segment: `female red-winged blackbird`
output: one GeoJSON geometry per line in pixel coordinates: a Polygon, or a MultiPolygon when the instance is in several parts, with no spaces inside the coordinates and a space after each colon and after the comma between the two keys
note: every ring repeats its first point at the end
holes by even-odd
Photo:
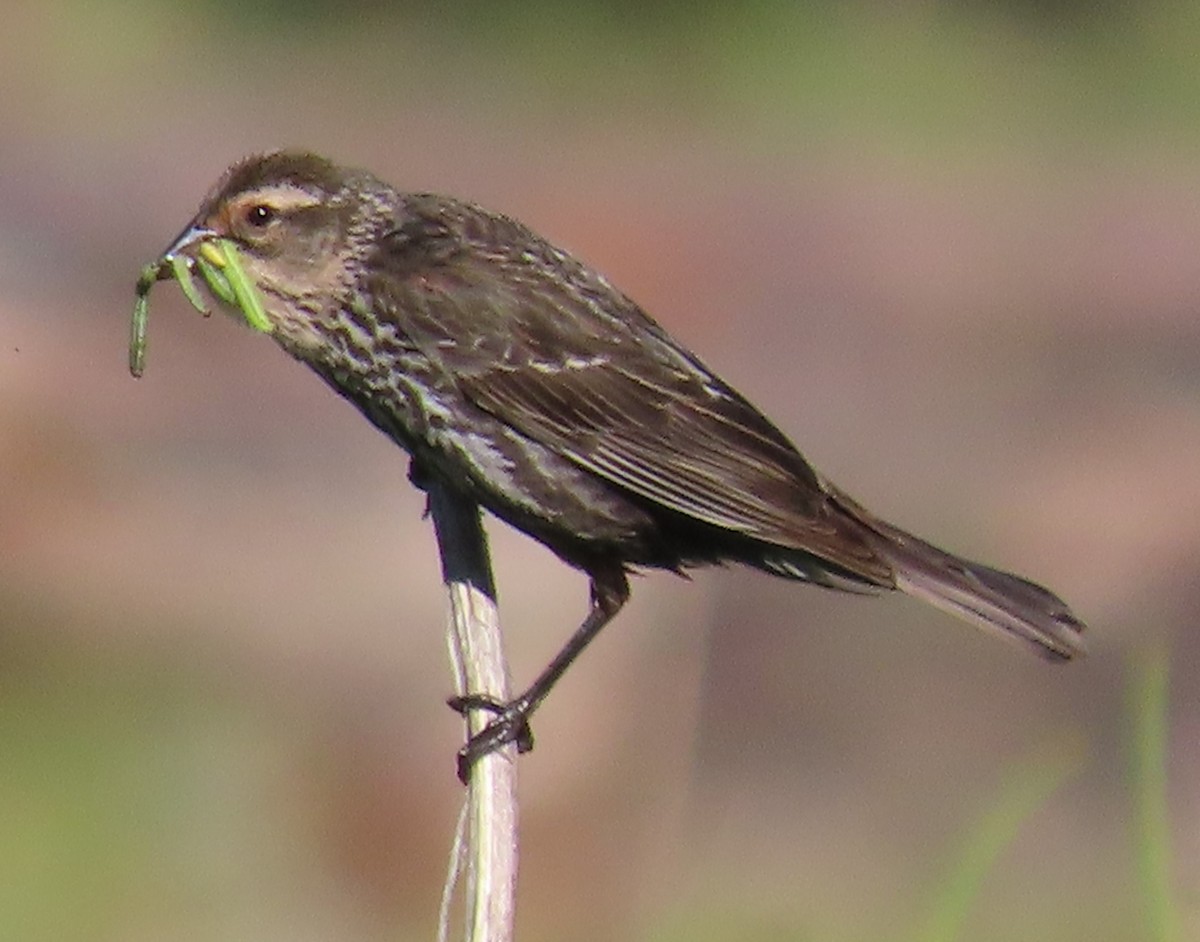
{"type": "Polygon", "coordinates": [[[464,764],[507,740],[529,745],[527,719],[573,659],[627,601],[631,566],[675,570],[715,563],[740,562],[773,574],[849,591],[898,589],[979,625],[1028,642],[1055,660],[1081,654],[1083,624],[1056,595],[1025,579],[955,557],[875,517],[817,473],[773,424],[602,276],[510,218],[443,196],[400,192],[368,174],[305,153],[274,153],[247,159],[229,169],[164,258],[190,257],[206,242],[224,238],[235,244],[279,344],[318,374],[412,456],[416,479],[430,475],[546,545],[591,579],[591,611],[565,647],[525,693],[507,705],[463,697],[457,708],[489,708],[498,715],[463,751],[464,764]]]}

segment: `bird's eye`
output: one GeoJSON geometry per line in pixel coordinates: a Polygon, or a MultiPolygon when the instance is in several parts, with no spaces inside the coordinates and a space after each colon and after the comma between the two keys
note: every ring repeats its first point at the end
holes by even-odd
{"type": "Polygon", "coordinates": [[[251,226],[257,229],[263,229],[275,218],[276,214],[275,210],[271,206],[264,204],[257,204],[252,206],[246,211],[245,218],[247,223],[251,226]]]}

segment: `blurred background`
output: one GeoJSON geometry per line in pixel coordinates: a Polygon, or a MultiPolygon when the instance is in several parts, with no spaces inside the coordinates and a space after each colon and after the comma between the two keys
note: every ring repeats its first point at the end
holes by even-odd
{"type": "MultiPolygon", "coordinates": [[[[903,598],[854,599],[736,570],[637,579],[632,602],[537,715],[538,749],[521,760],[523,833],[518,932],[521,939],[942,939],[931,921],[981,827],[1024,788],[1037,796],[969,898],[962,939],[1152,939],[1140,868],[1128,666],[1146,650],[1169,651],[1168,836],[1179,937],[1200,937],[1200,638],[1194,624],[1200,599],[1200,131],[1199,7],[1195,3],[941,0],[828,4],[512,2],[450,4],[47,1],[5,5],[0,76],[0,938],[18,940],[429,940],[461,793],[452,772],[462,725],[441,702],[451,690],[436,549],[401,452],[269,341],[222,317],[202,320],[171,285],[154,292],[147,375],[134,383],[124,365],[134,279],[185,223],[225,165],[252,151],[296,145],[366,168],[404,188],[451,192],[516,216],[601,269],[789,432],[815,465],[872,509],[956,551],[1044,580],[1091,624],[1089,658],[1057,668],[903,598]]],[[[493,524],[492,541],[515,683],[526,683],[583,616],[587,584],[531,541],[493,524]]]]}

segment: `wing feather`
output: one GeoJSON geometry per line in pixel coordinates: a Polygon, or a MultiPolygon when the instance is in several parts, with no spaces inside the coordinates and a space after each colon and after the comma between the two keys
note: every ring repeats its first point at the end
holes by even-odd
{"type": "MultiPolygon", "coordinates": [[[[814,554],[871,581],[890,583],[891,572],[846,518],[833,510],[820,479],[788,439],[745,399],[678,344],[632,302],[589,269],[522,229],[523,242],[537,251],[497,255],[495,246],[522,242],[482,237],[489,252],[468,247],[433,266],[415,266],[407,255],[390,267],[406,276],[380,279],[368,294],[478,407],[617,486],[687,517],[778,546],[814,554]]],[[[472,225],[518,225],[501,217],[471,220],[472,225]]],[[[398,239],[391,251],[412,253],[411,240],[398,239]]]]}

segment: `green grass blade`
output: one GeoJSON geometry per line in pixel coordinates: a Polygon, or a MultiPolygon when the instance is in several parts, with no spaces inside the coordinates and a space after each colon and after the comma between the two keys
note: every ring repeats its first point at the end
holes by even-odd
{"type": "Polygon", "coordinates": [[[1071,737],[1056,743],[1052,749],[1042,749],[1010,772],[991,806],[969,830],[959,851],[939,883],[927,920],[913,937],[916,942],[952,942],[960,938],[970,908],[978,896],[984,880],[1006,848],[1012,843],[1024,822],[1046,802],[1053,792],[1082,766],[1087,751],[1079,738],[1071,737]]]}
{"type": "Polygon", "coordinates": [[[1132,662],[1127,688],[1127,702],[1132,723],[1131,758],[1131,784],[1135,807],[1135,835],[1137,869],[1145,906],[1149,942],[1178,942],[1182,939],[1180,914],[1174,903],[1171,888],[1171,851],[1169,815],[1167,802],[1168,698],[1169,665],[1165,650],[1155,646],[1132,662]]]}

